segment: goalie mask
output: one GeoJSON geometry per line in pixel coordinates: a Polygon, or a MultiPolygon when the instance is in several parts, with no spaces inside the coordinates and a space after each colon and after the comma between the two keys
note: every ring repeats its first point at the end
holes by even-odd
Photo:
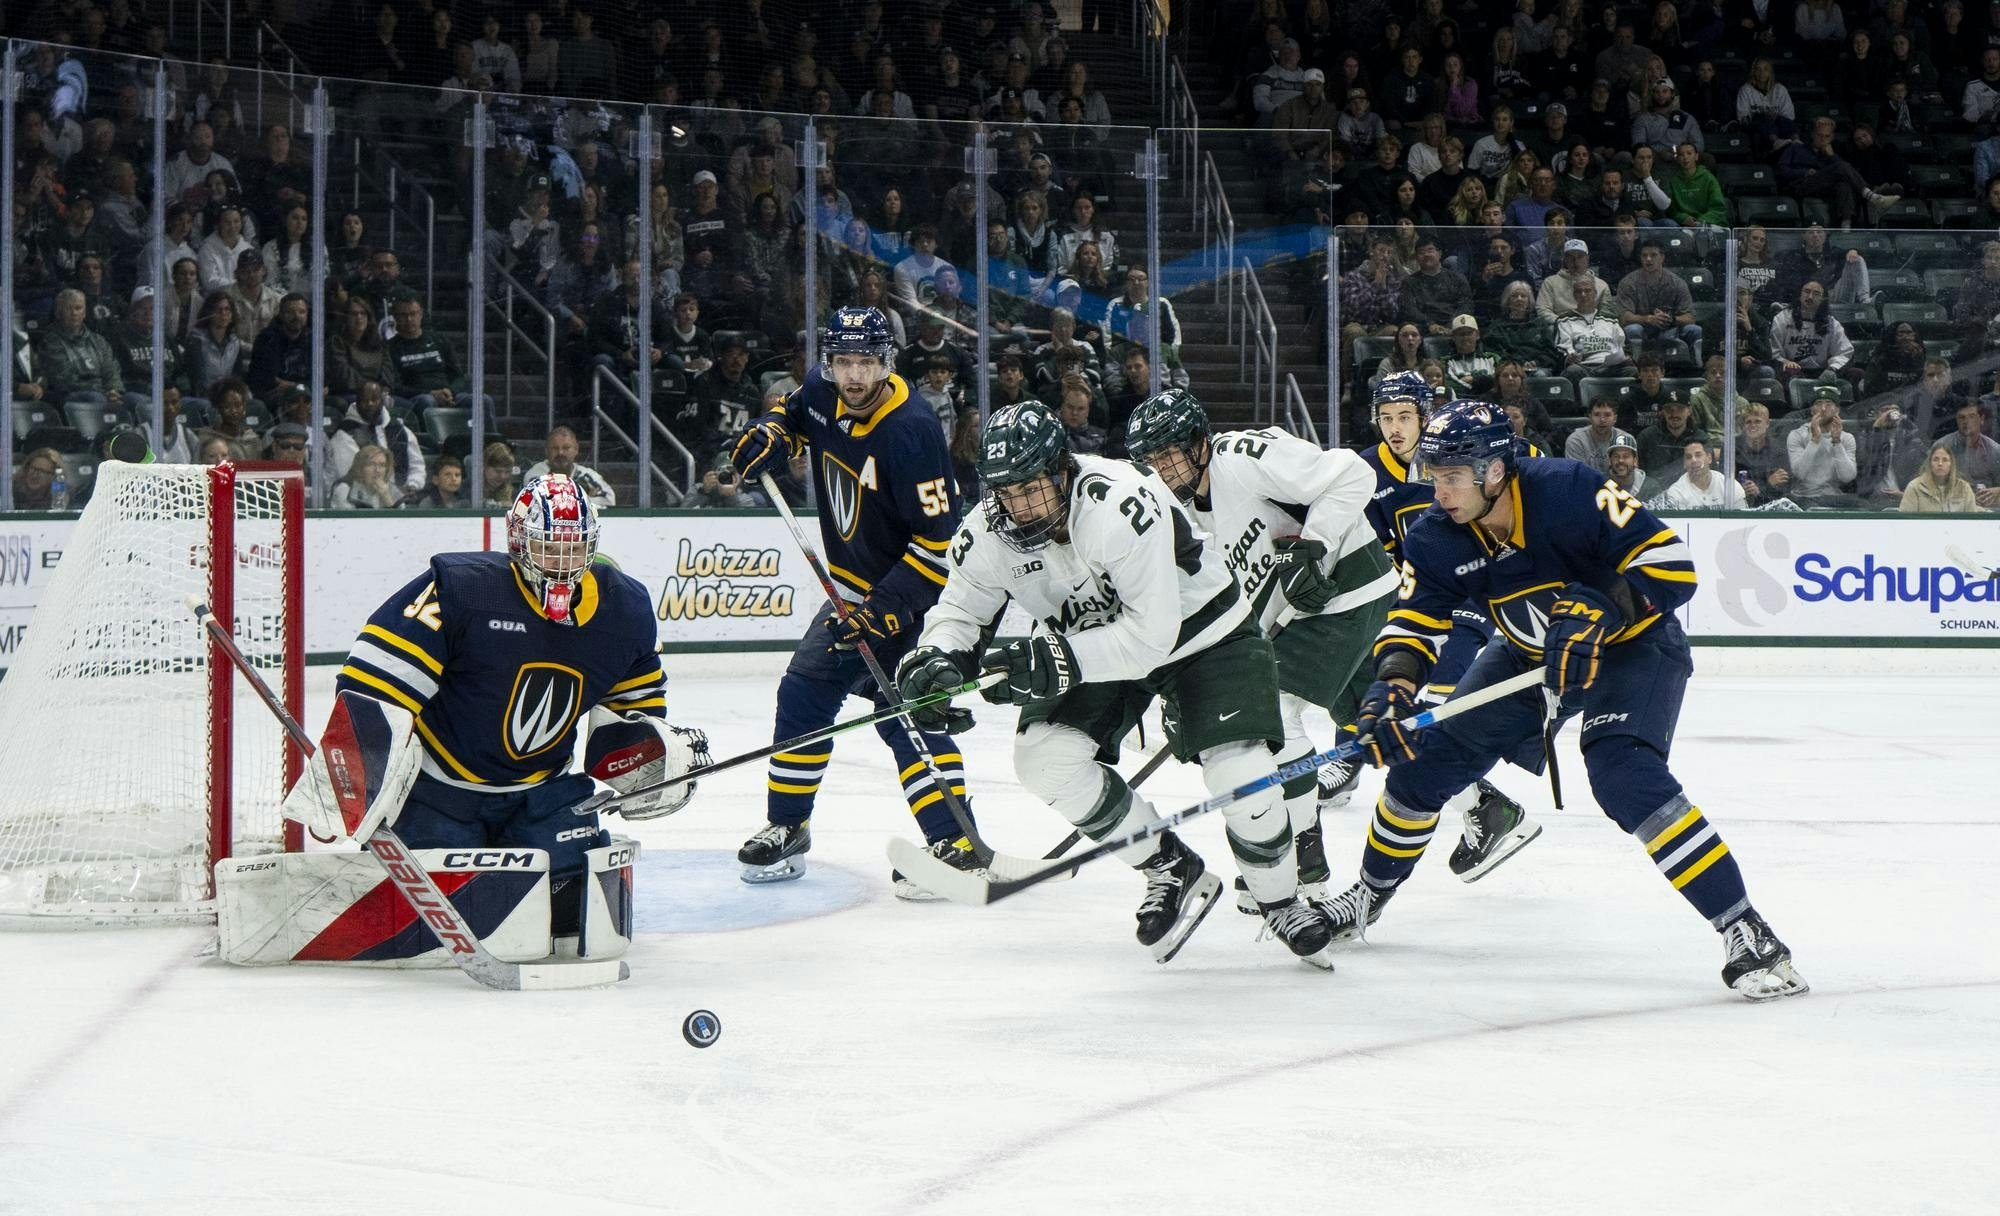
{"type": "Polygon", "coordinates": [[[597,513],[569,476],[553,472],[530,481],[517,496],[507,518],[508,552],[517,572],[549,621],[568,623],[583,578],[595,556],[599,527],[597,513]]]}

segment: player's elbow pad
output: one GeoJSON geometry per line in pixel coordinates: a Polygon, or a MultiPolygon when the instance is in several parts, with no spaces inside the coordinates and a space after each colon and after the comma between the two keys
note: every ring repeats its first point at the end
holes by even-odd
{"type": "Polygon", "coordinates": [[[1426,674],[1421,658],[1406,647],[1395,647],[1383,654],[1377,664],[1376,675],[1377,680],[1407,680],[1413,685],[1422,685],[1426,674]]]}

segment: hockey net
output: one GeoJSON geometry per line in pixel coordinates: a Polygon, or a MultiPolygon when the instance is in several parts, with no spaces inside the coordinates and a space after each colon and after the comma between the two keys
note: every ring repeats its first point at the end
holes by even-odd
{"type": "Polygon", "coordinates": [[[212,916],[212,866],[217,859],[287,846],[279,805],[301,761],[272,714],[208,643],[185,601],[206,600],[272,688],[298,718],[302,696],[302,477],[298,469],[257,465],[138,465],[106,461],[0,688],[0,919],[8,923],[110,923],[212,916]]]}

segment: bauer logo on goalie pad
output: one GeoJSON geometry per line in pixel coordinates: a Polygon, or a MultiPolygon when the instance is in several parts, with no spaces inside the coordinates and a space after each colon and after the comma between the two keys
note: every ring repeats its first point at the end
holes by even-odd
{"type": "Polygon", "coordinates": [[[503,739],[510,757],[521,761],[549,749],[567,737],[582,707],[583,676],[574,669],[555,663],[528,663],[520,668],[508,704],[503,725],[503,739]]]}

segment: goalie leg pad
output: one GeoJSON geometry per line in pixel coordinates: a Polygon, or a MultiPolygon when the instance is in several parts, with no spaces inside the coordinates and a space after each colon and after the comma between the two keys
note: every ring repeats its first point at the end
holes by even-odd
{"type": "MultiPolygon", "coordinates": [[[[320,962],[414,968],[449,967],[454,963],[370,856],[360,853],[311,852],[228,859],[215,865],[220,958],[238,965],[320,962]]],[[[548,854],[535,848],[451,848],[413,849],[413,853],[490,951],[504,961],[534,961],[550,954],[548,854]]]]}
{"type": "Polygon", "coordinates": [[[638,842],[622,837],[613,837],[611,844],[588,850],[583,890],[583,903],[577,952],[581,958],[607,959],[623,956],[629,948],[633,929],[634,872],[640,851],[638,842]]]}

